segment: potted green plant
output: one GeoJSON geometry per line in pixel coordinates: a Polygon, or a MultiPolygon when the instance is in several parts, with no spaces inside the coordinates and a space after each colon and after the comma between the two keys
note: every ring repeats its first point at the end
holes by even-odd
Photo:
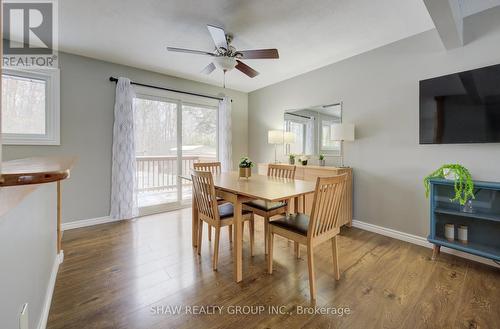
{"type": "Polygon", "coordinates": [[[308,157],[305,155],[301,155],[298,160],[299,160],[300,163],[304,166],[306,166],[308,162],[308,157]]]}
{"type": "Polygon", "coordinates": [[[290,165],[294,165],[295,163],[295,154],[289,154],[289,163],[290,165]]]}
{"type": "Polygon", "coordinates": [[[321,166],[325,166],[326,160],[325,161],[325,156],[324,154],[320,154],[319,157],[319,165],[321,166]]]}
{"type": "Polygon", "coordinates": [[[454,180],[454,186],[455,196],[450,200],[453,202],[458,201],[462,206],[466,204],[466,202],[475,198],[474,193],[474,183],[468,169],[459,164],[445,164],[431,174],[424,178],[424,184],[426,196],[427,198],[429,196],[430,188],[430,180],[433,178],[440,178],[454,180]]]}
{"type": "Polygon", "coordinates": [[[240,159],[239,166],[239,177],[242,178],[247,178],[251,177],[251,168],[254,167],[254,163],[247,157],[243,157],[240,159]]]}

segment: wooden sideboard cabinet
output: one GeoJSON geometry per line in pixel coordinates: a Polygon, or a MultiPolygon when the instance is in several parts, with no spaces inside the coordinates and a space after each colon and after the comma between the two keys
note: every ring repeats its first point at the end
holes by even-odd
{"type": "MultiPolygon", "coordinates": [[[[340,217],[341,225],[346,225],[350,227],[352,225],[353,203],[353,177],[352,168],[344,168],[321,166],[307,165],[309,166],[296,165],[296,171],[295,178],[303,180],[314,181],[319,177],[325,177],[338,175],[346,173],[348,174],[348,181],[340,212],[340,217]]],[[[310,215],[312,210],[313,194],[310,194],[299,200],[299,211],[310,215]]],[[[258,174],[263,175],[267,175],[268,163],[262,163],[258,165],[258,174]]],[[[293,199],[292,201],[291,209],[293,209],[293,199]]]]}

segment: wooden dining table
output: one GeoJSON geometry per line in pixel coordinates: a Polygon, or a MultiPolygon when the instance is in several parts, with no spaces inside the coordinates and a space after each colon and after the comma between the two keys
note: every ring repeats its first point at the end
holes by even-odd
{"type": "MultiPolygon", "coordinates": [[[[243,278],[242,265],[243,226],[242,221],[242,204],[248,201],[258,199],[273,202],[277,202],[287,200],[294,199],[294,212],[298,212],[298,199],[310,193],[314,193],[315,189],[315,182],[293,179],[279,178],[260,175],[255,175],[248,178],[240,178],[238,172],[227,172],[213,175],[214,184],[217,195],[227,201],[232,203],[234,208],[233,250],[234,264],[234,277],[236,282],[240,282],[243,278]]],[[[192,246],[196,247],[197,242],[199,218],[197,206],[193,198],[192,207],[192,246]]],[[[180,177],[191,181],[191,176],[184,175],[180,177]]]]}

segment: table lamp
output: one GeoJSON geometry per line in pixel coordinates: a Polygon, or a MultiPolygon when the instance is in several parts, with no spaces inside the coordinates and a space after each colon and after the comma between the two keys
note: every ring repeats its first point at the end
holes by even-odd
{"type": "Polygon", "coordinates": [[[341,156],[340,154],[341,162],[341,167],[344,167],[344,161],[343,163],[344,154],[343,141],[355,141],[355,128],[354,124],[344,123],[338,124],[331,124],[331,130],[330,139],[334,141],[341,141],[341,156]]]}
{"type": "Polygon", "coordinates": [[[270,144],[274,144],[275,148],[275,163],[278,163],[277,158],[277,145],[280,145],[284,143],[284,135],[283,131],[279,130],[271,130],[269,131],[268,132],[268,143],[270,144]]]}

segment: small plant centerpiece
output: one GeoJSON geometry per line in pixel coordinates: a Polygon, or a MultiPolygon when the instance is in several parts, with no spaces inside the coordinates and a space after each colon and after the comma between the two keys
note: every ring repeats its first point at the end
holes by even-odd
{"type": "Polygon", "coordinates": [[[239,166],[239,177],[242,178],[247,178],[251,177],[251,168],[254,167],[254,163],[247,157],[243,157],[240,159],[239,166]]]}
{"type": "Polygon", "coordinates": [[[458,164],[447,164],[442,166],[438,169],[429,175],[424,179],[424,184],[426,196],[427,198],[429,196],[430,188],[430,180],[433,178],[438,178],[449,179],[454,180],[454,186],[455,196],[449,201],[453,202],[457,201],[463,206],[469,201],[475,198],[474,193],[474,183],[468,169],[458,164]]]}
{"type": "Polygon", "coordinates": [[[325,161],[325,156],[324,154],[320,154],[319,157],[319,165],[321,166],[325,166],[326,160],[325,161]]]}
{"type": "Polygon", "coordinates": [[[290,165],[294,165],[295,163],[295,154],[289,154],[289,163],[290,165]]]}
{"type": "Polygon", "coordinates": [[[306,166],[308,162],[308,158],[309,159],[306,155],[301,155],[299,158],[299,162],[304,166],[306,166]]]}

